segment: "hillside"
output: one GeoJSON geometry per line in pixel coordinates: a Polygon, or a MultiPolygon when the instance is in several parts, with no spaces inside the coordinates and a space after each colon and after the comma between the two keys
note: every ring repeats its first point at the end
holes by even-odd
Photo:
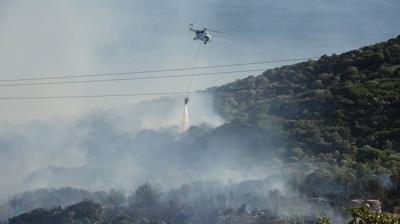
{"type": "MultiPolygon", "coordinates": [[[[217,88],[219,90],[227,90],[247,88],[250,90],[235,92],[224,92],[216,94],[216,108],[224,117],[233,123],[262,126],[266,127],[271,126],[271,120],[278,121],[288,133],[292,140],[290,147],[300,147],[309,152],[335,152],[352,153],[363,150],[400,151],[400,99],[400,36],[385,42],[352,51],[340,55],[322,56],[318,61],[311,61],[269,70],[259,76],[246,78],[217,88]]],[[[360,159],[368,159],[361,156],[360,159]]]]}
{"type": "Polygon", "coordinates": [[[256,151],[269,151],[285,157],[289,161],[313,161],[321,164],[317,170],[306,178],[303,190],[310,195],[318,196],[365,197],[380,198],[389,210],[395,205],[399,204],[400,186],[400,108],[400,37],[338,55],[322,56],[319,60],[300,63],[269,70],[258,76],[253,76],[218,87],[212,88],[222,92],[215,93],[215,107],[224,118],[229,121],[223,128],[243,133],[256,128],[261,143],[256,151]],[[241,91],[229,91],[236,89],[249,89],[241,91]]]}

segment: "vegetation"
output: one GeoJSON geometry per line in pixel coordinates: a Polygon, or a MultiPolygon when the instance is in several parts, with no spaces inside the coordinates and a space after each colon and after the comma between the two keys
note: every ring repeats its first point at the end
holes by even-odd
{"type": "MultiPolygon", "coordinates": [[[[166,192],[159,191],[158,187],[147,183],[140,186],[128,196],[116,194],[115,191],[97,193],[93,193],[94,198],[81,201],[72,205],[62,207],[57,205],[33,209],[10,218],[8,223],[13,224],[38,223],[54,223],[58,224],[85,223],[113,224],[128,223],[148,224],[153,223],[197,224],[206,223],[212,224],[257,223],[316,223],[319,215],[328,214],[330,218],[335,218],[327,203],[315,205],[312,200],[300,198],[296,196],[286,196],[277,189],[268,191],[267,187],[277,182],[271,177],[271,180],[255,181],[245,181],[228,185],[209,182],[197,182],[179,187],[166,192]],[[289,211],[293,215],[287,216],[289,211]]],[[[44,197],[40,200],[46,201],[44,197]]],[[[35,191],[30,194],[35,195],[35,191]]]]}
{"type": "MultiPolygon", "coordinates": [[[[351,209],[352,215],[352,217],[348,224],[399,224],[400,222],[400,217],[396,217],[395,215],[388,213],[382,213],[374,212],[374,211],[370,209],[368,205],[364,205],[364,206],[351,209]]],[[[319,224],[329,224],[330,222],[328,218],[321,218],[318,223],[319,224]]]]}
{"type": "Polygon", "coordinates": [[[35,191],[22,193],[15,196],[6,203],[0,206],[0,222],[6,220],[10,217],[32,210],[38,208],[48,209],[61,206],[63,207],[78,203],[83,200],[91,200],[100,203],[106,207],[115,206],[122,206],[125,202],[125,196],[123,192],[114,190],[107,192],[100,191],[92,193],[92,192],[85,190],[68,187],[58,189],[39,189],[35,191]]]}
{"type": "MultiPolygon", "coordinates": [[[[336,151],[356,155],[365,146],[387,152],[400,152],[400,122],[398,110],[400,103],[400,36],[386,42],[348,52],[341,55],[323,56],[317,61],[311,61],[269,70],[256,77],[251,76],[247,78],[219,87],[218,90],[227,90],[216,94],[216,108],[225,118],[234,123],[264,127],[274,126],[278,122],[284,127],[288,136],[292,139],[288,146],[301,148],[310,153],[332,153],[336,151]],[[228,91],[236,89],[249,89],[241,91],[228,91]]],[[[383,153],[372,153],[371,157],[365,158],[361,156],[359,161],[363,160],[384,159],[387,154],[383,153]]]]}
{"type": "Polygon", "coordinates": [[[318,224],[330,224],[330,222],[328,218],[324,217],[323,217],[319,219],[318,224]]]}
{"type": "MultiPolygon", "coordinates": [[[[49,209],[35,209],[31,211],[10,219],[8,224],[70,224],[74,223],[79,224],[93,223],[104,224],[133,224],[137,223],[146,224],[165,224],[170,223],[164,221],[145,218],[139,218],[140,215],[133,209],[104,207],[97,203],[90,201],[82,201],[82,202],[69,206],[65,208],[57,207],[49,209]]],[[[309,223],[316,223],[312,219],[306,220],[293,217],[286,220],[276,219],[273,215],[260,211],[251,213],[242,211],[243,206],[236,211],[224,211],[225,215],[216,222],[219,223],[247,223],[262,224],[267,223],[272,224],[309,223]],[[231,214],[226,216],[229,212],[231,214]]],[[[379,213],[370,209],[368,205],[351,209],[352,214],[348,224],[400,224],[400,217],[387,213],[379,213]]],[[[317,224],[331,224],[329,218],[323,217],[318,220],[317,224]]],[[[170,222],[180,224],[187,223],[186,219],[177,219],[170,222]]],[[[159,209],[164,209],[160,207],[159,209]]],[[[168,216],[163,217],[167,218],[168,216]]]]}
{"type": "MultiPolygon", "coordinates": [[[[251,149],[264,155],[267,150],[270,155],[280,155],[290,161],[306,161],[316,163],[317,169],[307,177],[302,187],[304,192],[314,197],[338,197],[346,198],[369,197],[383,200],[385,209],[392,210],[396,199],[400,197],[399,179],[400,163],[400,36],[388,41],[348,52],[340,55],[323,56],[317,61],[310,60],[306,62],[269,70],[258,76],[252,76],[214,89],[223,90],[215,94],[215,107],[229,122],[220,128],[226,131],[255,134],[250,129],[256,128],[258,133],[248,139],[254,142],[251,149]],[[248,89],[240,91],[231,91],[236,89],[248,89]]],[[[245,139],[250,135],[244,134],[245,139]]]]}
{"type": "Polygon", "coordinates": [[[34,224],[64,224],[75,223],[79,224],[90,223],[106,223],[106,218],[102,209],[101,205],[88,201],[83,201],[79,203],[65,208],[58,207],[50,209],[35,209],[29,212],[10,219],[9,222],[11,224],[23,224],[27,223],[34,224]]]}
{"type": "Polygon", "coordinates": [[[358,208],[353,208],[352,211],[352,218],[349,224],[379,224],[399,224],[400,222],[400,218],[388,213],[378,213],[373,211],[366,205],[363,206],[358,208]]]}

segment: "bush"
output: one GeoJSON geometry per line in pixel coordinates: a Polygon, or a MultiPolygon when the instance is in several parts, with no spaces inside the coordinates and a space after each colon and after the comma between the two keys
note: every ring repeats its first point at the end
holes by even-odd
{"type": "Polygon", "coordinates": [[[368,205],[365,205],[359,208],[353,208],[352,211],[352,220],[348,223],[351,224],[399,224],[400,222],[400,218],[396,217],[395,216],[388,213],[378,213],[371,210],[368,205]]]}
{"type": "Polygon", "coordinates": [[[367,145],[367,146],[362,147],[357,153],[356,157],[357,161],[362,162],[377,160],[385,160],[387,157],[386,153],[383,151],[372,147],[367,145]]]}

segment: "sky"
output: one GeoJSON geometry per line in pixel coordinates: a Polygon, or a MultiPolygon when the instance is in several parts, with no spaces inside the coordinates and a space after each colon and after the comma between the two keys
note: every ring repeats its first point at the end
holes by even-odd
{"type": "MultiPolygon", "coordinates": [[[[327,55],[342,52],[391,38],[400,34],[400,2],[396,0],[282,0],[278,1],[266,0],[234,1],[230,0],[204,0],[200,1],[184,0],[136,0],[132,1],[118,0],[114,1],[94,0],[83,1],[71,0],[40,0],[34,1],[0,0],[0,79],[30,78],[48,76],[118,72],[183,67],[214,65],[327,55]],[[190,22],[200,29],[204,26],[223,31],[230,35],[214,35],[211,43],[206,46],[200,46],[198,59],[195,63],[195,55],[200,42],[193,41],[193,34],[187,29],[190,22]]],[[[93,99],[53,100],[0,101],[0,123],[17,124],[39,120],[64,119],[81,116],[98,108],[116,108],[129,105],[158,96],[93,99]]],[[[170,79],[60,85],[36,86],[0,87],[0,97],[79,95],[110,94],[120,93],[184,91],[188,89],[188,77],[170,79]]],[[[254,72],[194,78],[192,91],[218,85],[258,73],[254,72]]],[[[240,69],[270,68],[279,66],[283,63],[244,67],[240,69]]],[[[186,74],[190,71],[172,73],[175,74],[186,74]]]]}

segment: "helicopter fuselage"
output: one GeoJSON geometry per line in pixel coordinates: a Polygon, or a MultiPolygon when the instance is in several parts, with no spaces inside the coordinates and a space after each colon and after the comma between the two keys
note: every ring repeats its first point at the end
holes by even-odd
{"type": "Polygon", "coordinates": [[[207,45],[207,42],[211,41],[211,35],[206,31],[208,30],[194,30],[194,31],[196,35],[194,39],[195,40],[197,39],[203,41],[205,45],[206,43],[207,45]]]}

